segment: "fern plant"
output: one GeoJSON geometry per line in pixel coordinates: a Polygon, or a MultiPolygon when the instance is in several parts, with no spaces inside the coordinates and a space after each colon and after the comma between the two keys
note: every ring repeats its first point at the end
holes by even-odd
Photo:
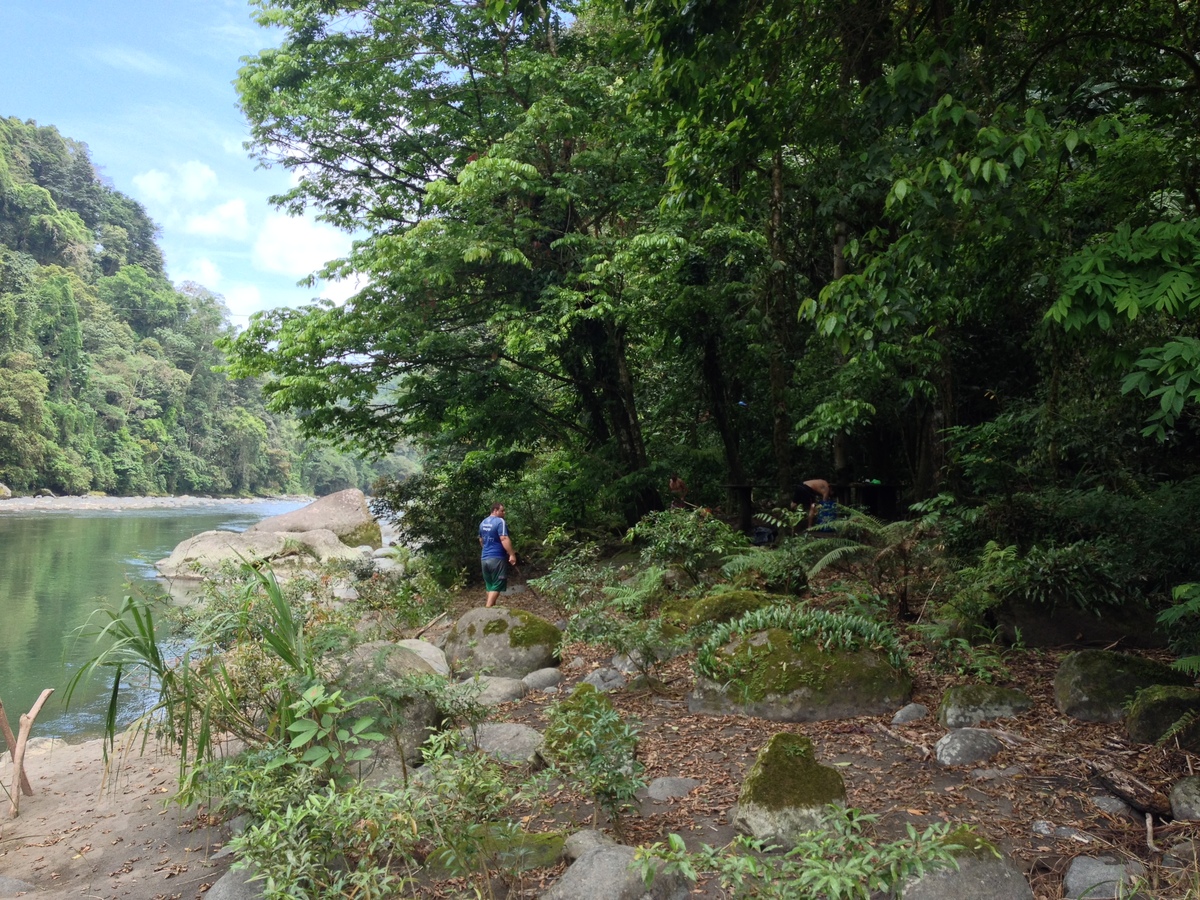
{"type": "Polygon", "coordinates": [[[1174,604],[1159,613],[1157,621],[1172,636],[1171,645],[1174,650],[1186,654],[1173,663],[1174,667],[1194,676],[1200,674],[1200,583],[1185,583],[1175,587],[1172,593],[1174,604]]]}

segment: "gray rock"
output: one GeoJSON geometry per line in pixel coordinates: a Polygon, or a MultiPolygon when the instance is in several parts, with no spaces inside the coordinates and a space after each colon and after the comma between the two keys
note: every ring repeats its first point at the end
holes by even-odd
{"type": "Polygon", "coordinates": [[[1022,871],[1006,856],[998,858],[990,854],[970,855],[958,857],[958,869],[936,869],[909,881],[903,892],[903,900],[1033,900],[1033,892],[1022,871]]]}
{"type": "Polygon", "coordinates": [[[935,746],[935,754],[939,763],[946,766],[958,766],[984,762],[992,758],[1004,749],[1002,742],[985,730],[973,728],[961,728],[950,732],[939,740],[935,746]]]}
{"type": "Polygon", "coordinates": [[[568,836],[564,844],[564,856],[568,859],[573,861],[594,850],[616,847],[618,843],[605,833],[591,829],[585,829],[568,836]]]}
{"type": "Polygon", "coordinates": [[[278,516],[268,517],[250,526],[246,532],[303,532],[319,529],[331,530],[346,546],[351,547],[366,544],[373,548],[382,546],[382,535],[380,527],[371,513],[363,491],[356,489],[349,489],[323,497],[304,507],[278,516]]]}
{"type": "Polygon", "coordinates": [[[677,875],[657,875],[648,891],[634,862],[634,848],[618,845],[612,847],[597,849],[580,856],[542,896],[542,900],[685,900],[689,894],[689,885],[677,875]]]}
{"type": "Polygon", "coordinates": [[[374,567],[376,572],[383,573],[402,573],[404,570],[402,566],[393,559],[386,557],[378,557],[374,559],[374,567]]]}
{"type": "Polygon", "coordinates": [[[332,594],[333,598],[340,601],[349,602],[360,599],[357,589],[349,585],[339,584],[333,588],[332,594]]]}
{"type": "Polygon", "coordinates": [[[545,691],[558,685],[562,682],[563,678],[561,671],[557,668],[552,667],[531,672],[522,679],[530,691],[545,691]]]}
{"type": "Polygon", "coordinates": [[[734,826],[756,838],[793,846],[802,834],[821,829],[826,808],[831,804],[844,803],[846,795],[843,777],[838,769],[818,764],[809,738],[790,733],[777,733],[767,742],[748,771],[739,794],[736,812],[732,816],[734,826]]]}
{"type": "MultiPolygon", "coordinates": [[[[26,882],[8,876],[0,875],[0,898],[6,898],[15,897],[19,894],[24,893],[33,893],[37,890],[35,886],[26,882]]],[[[9,499],[1,494],[0,499],[9,499]]],[[[0,488],[7,490],[2,484],[0,488]]]]}
{"type": "Polygon", "coordinates": [[[482,723],[474,730],[467,728],[461,729],[461,733],[467,746],[476,748],[496,760],[511,765],[534,765],[540,768],[541,762],[539,751],[543,744],[543,737],[536,729],[518,723],[482,723]]]}
{"type": "Polygon", "coordinates": [[[937,718],[939,723],[949,728],[958,728],[975,726],[986,720],[1012,717],[1032,708],[1032,700],[1025,693],[1013,689],[983,684],[953,686],[945,692],[938,710],[937,718]]]}
{"type": "Polygon", "coordinates": [[[4,500],[11,499],[13,495],[11,489],[6,485],[0,482],[0,500],[4,500]]]}
{"type": "Polygon", "coordinates": [[[627,684],[627,679],[619,670],[612,668],[604,668],[594,670],[582,679],[583,682],[591,685],[604,692],[623,689],[627,684]]]}
{"type": "Polygon", "coordinates": [[[334,560],[348,560],[357,558],[357,552],[343,544],[331,530],[319,529],[302,532],[253,532],[208,531],[187,539],[175,547],[170,556],[155,563],[160,574],[169,579],[200,579],[225,564],[241,565],[244,561],[263,560],[270,562],[278,575],[303,569],[314,562],[325,563],[334,560]]]}
{"type": "Polygon", "coordinates": [[[1069,865],[1063,881],[1064,897],[1073,900],[1084,898],[1088,900],[1114,900],[1119,896],[1125,900],[1133,900],[1134,895],[1129,894],[1129,888],[1135,879],[1143,875],[1145,871],[1144,867],[1136,861],[1122,862],[1111,857],[1076,857],[1069,865]]]}
{"type": "Polygon", "coordinates": [[[1031,833],[1036,836],[1045,837],[1050,837],[1058,839],[1073,840],[1079,843],[1092,843],[1094,838],[1081,830],[1068,826],[1057,826],[1047,820],[1036,820],[1031,825],[1031,833]]]}
{"type": "Polygon", "coordinates": [[[468,611],[447,634],[445,648],[447,659],[452,669],[519,679],[532,672],[556,665],[561,632],[547,621],[523,610],[513,610],[500,606],[489,608],[481,607],[468,611]]]}
{"type": "Polygon", "coordinates": [[[1163,866],[1170,869],[1196,871],[1200,866],[1200,847],[1195,839],[1183,838],[1171,844],[1165,848],[1162,862],[1163,866]]]}
{"type": "Polygon", "coordinates": [[[1184,750],[1200,751],[1200,724],[1195,723],[1176,729],[1175,725],[1186,716],[1194,718],[1200,713],[1200,688],[1181,685],[1154,685],[1138,692],[1128,711],[1125,722],[1126,732],[1133,743],[1157,744],[1168,732],[1173,733],[1172,744],[1177,741],[1184,750]]]}
{"type": "Polygon", "coordinates": [[[427,641],[416,639],[405,639],[395,642],[396,646],[412,651],[430,665],[434,672],[448,678],[450,674],[450,667],[443,650],[427,641]]]}
{"type": "Polygon", "coordinates": [[[1173,817],[1182,820],[1200,820],[1200,776],[1187,776],[1175,783],[1170,792],[1170,800],[1173,817]]]}
{"type": "Polygon", "coordinates": [[[1010,766],[1003,769],[988,768],[973,770],[970,776],[977,781],[993,781],[1005,778],[1011,778],[1023,773],[1021,766],[1010,766]]]}
{"type": "Polygon", "coordinates": [[[254,875],[253,869],[231,869],[221,876],[204,895],[205,900],[258,900],[263,897],[263,883],[259,881],[251,881],[254,875]]]}
{"type": "Polygon", "coordinates": [[[928,713],[928,708],[920,703],[909,703],[896,712],[892,719],[892,725],[899,725],[906,724],[924,718],[928,713]]]}
{"type": "Polygon", "coordinates": [[[650,782],[647,788],[649,798],[656,801],[663,801],[686,796],[702,783],[698,779],[683,777],[659,777],[650,782]]]}
{"type": "Polygon", "coordinates": [[[482,688],[476,698],[477,702],[487,706],[493,706],[522,699],[528,693],[528,689],[521,679],[490,676],[479,676],[476,680],[482,688]]]}
{"type": "Polygon", "coordinates": [[[1155,685],[1190,685],[1190,678],[1166,665],[1134,655],[1098,650],[1085,650],[1073,653],[1064,658],[1055,676],[1054,689],[1056,707],[1064,714],[1084,721],[1117,722],[1124,717],[1126,703],[1142,689],[1155,685]]]}
{"type": "Polygon", "coordinates": [[[1091,798],[1094,805],[1102,811],[1112,816],[1141,819],[1134,809],[1124,801],[1118,798],[1106,795],[1100,795],[1091,798]]]}

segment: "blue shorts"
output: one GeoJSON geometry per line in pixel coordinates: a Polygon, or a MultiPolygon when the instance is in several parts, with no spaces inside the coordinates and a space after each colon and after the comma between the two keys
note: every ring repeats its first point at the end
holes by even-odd
{"type": "Polygon", "coordinates": [[[497,591],[504,592],[507,587],[507,579],[509,567],[507,559],[500,557],[489,557],[481,560],[481,565],[485,588],[487,592],[497,591]]]}

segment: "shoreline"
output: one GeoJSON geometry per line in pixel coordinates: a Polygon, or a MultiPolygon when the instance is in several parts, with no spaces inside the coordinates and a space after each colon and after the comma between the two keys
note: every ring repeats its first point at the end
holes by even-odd
{"type": "Polygon", "coordinates": [[[278,495],[249,498],[240,497],[218,498],[187,495],[157,497],[153,496],[84,496],[44,497],[14,497],[0,501],[0,513],[51,512],[71,512],[95,510],[107,511],[211,507],[235,505],[249,505],[273,502],[311,503],[317,498],[303,495],[278,495]]]}

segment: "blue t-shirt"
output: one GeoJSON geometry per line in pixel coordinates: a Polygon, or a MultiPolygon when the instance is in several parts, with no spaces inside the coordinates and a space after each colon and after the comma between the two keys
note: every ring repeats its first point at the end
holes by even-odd
{"type": "Polygon", "coordinates": [[[481,559],[496,558],[508,558],[508,553],[501,542],[501,538],[508,535],[505,521],[502,517],[488,515],[479,525],[479,535],[482,542],[481,559]]]}

